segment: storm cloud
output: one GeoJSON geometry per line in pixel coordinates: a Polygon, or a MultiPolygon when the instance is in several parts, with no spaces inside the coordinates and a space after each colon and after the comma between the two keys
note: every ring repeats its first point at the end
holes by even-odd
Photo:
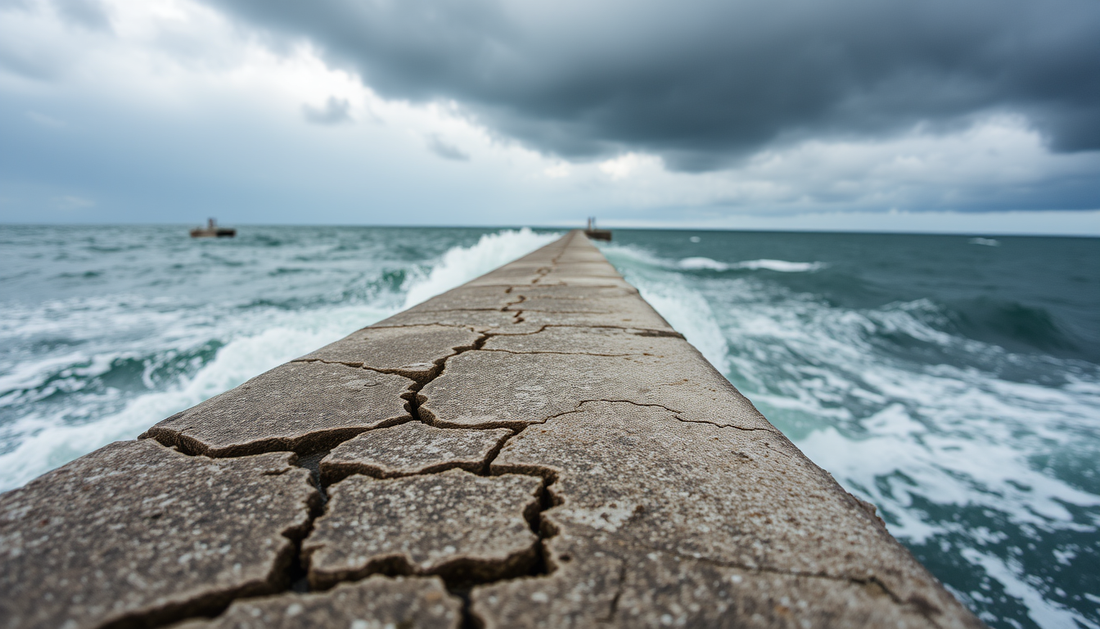
{"type": "Polygon", "coordinates": [[[319,4],[276,0],[206,0],[281,40],[309,40],[332,63],[353,69],[380,95],[419,102],[452,99],[492,131],[544,153],[584,161],[634,151],[656,154],[673,170],[704,171],[727,167],[756,152],[809,140],[856,140],[889,137],[914,130],[957,131],[991,115],[1022,115],[1056,153],[1100,150],[1100,4],[1092,0],[924,0],[915,3],[874,0],[611,1],[607,2],[506,3],[496,0],[339,0],[319,4]]]}

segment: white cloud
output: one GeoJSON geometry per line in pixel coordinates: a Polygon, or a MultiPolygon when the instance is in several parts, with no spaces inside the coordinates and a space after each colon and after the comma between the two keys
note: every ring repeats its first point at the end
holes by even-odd
{"type": "MultiPolygon", "coordinates": [[[[634,171],[646,161],[645,157],[636,153],[628,153],[606,161],[599,163],[599,169],[608,175],[614,180],[620,180],[628,178],[634,171]]],[[[653,157],[649,158],[650,163],[658,162],[657,158],[653,157]]]]}

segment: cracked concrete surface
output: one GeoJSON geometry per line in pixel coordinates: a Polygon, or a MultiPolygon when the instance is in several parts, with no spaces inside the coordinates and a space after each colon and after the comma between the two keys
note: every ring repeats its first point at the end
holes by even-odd
{"type": "Polygon", "coordinates": [[[381,478],[390,478],[432,473],[457,468],[473,472],[483,471],[491,457],[495,455],[512,432],[506,429],[482,430],[440,429],[417,422],[410,422],[401,425],[366,432],[337,446],[320,463],[320,473],[325,483],[330,484],[356,473],[381,478]]]}
{"type": "Polygon", "coordinates": [[[190,618],[182,627],[576,627],[982,627],[886,530],[873,513],[805,457],[626,283],[581,233],[575,231],[536,252],[279,368],[152,427],[145,441],[114,444],[0,497],[0,552],[12,569],[1,571],[0,627],[155,627],[190,618]]]}
{"type": "MultiPolygon", "coordinates": [[[[634,354],[623,356],[534,352],[486,351],[467,352],[450,359],[444,372],[418,392],[421,417],[438,426],[467,427],[519,427],[543,422],[549,417],[573,410],[587,400],[624,400],[642,404],[659,404],[675,410],[682,420],[732,426],[748,430],[775,430],[752,405],[693,348],[682,339],[639,337],[647,341],[666,341],[673,347],[659,354],[634,354]]],[[[498,337],[490,340],[502,342],[486,346],[497,350],[510,345],[498,337]]],[[[608,347],[596,345],[602,351],[610,351],[608,347]]],[[[511,347],[522,348],[517,342],[511,347]]]]}
{"type": "Polygon", "coordinates": [[[537,511],[542,479],[521,475],[482,477],[460,470],[451,470],[438,474],[382,480],[356,475],[331,486],[327,513],[316,521],[314,531],[302,546],[303,556],[308,559],[310,584],[315,588],[326,588],[338,582],[377,573],[408,574],[441,574],[451,578],[475,581],[522,573],[535,562],[538,537],[532,532],[528,520],[537,511]]]}
{"type": "Polygon", "coordinates": [[[290,465],[293,454],[281,453],[221,460],[186,456],[148,440],[114,443],[0,497],[0,627],[81,628],[88,627],[144,625],[217,609],[236,597],[274,592],[285,586],[284,572],[296,552],[292,539],[304,535],[317,497],[305,471],[290,465]]]}
{"type": "Polygon", "coordinates": [[[960,607],[874,518],[782,436],[762,431],[745,431],[704,424],[684,424],[664,408],[597,402],[524,431],[506,445],[491,466],[494,474],[550,469],[557,481],[548,489],[558,505],[543,513],[544,521],[562,537],[596,535],[624,546],[686,560],[702,560],[747,571],[793,576],[827,577],[844,583],[871,582],[880,584],[895,598],[944,615],[960,607]]]}
{"type": "Polygon", "coordinates": [[[302,629],[326,627],[358,629],[460,629],[462,617],[462,601],[447,592],[442,581],[437,578],[411,578],[374,576],[356,583],[340,585],[327,592],[301,595],[289,594],[234,602],[221,616],[209,621],[192,621],[175,626],[175,629],[302,629]]]}
{"type": "Polygon", "coordinates": [[[428,381],[438,373],[440,363],[448,357],[465,349],[470,349],[481,336],[471,330],[437,325],[428,325],[400,328],[365,328],[303,357],[297,361],[320,361],[370,369],[381,372],[397,374],[421,383],[428,381]]]}
{"type": "Polygon", "coordinates": [[[190,453],[221,457],[284,450],[303,452],[333,445],[368,429],[390,425],[411,419],[405,398],[413,381],[405,377],[337,364],[292,362],[273,369],[235,388],[156,424],[143,435],[190,453]]]}

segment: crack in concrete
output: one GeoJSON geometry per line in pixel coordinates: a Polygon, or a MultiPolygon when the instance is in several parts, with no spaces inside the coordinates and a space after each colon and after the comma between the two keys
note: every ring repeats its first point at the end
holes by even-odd
{"type": "MultiPolygon", "coordinates": [[[[190,600],[168,605],[159,609],[130,613],[123,617],[98,626],[102,629],[130,629],[137,627],[152,629],[174,625],[185,620],[201,618],[214,618],[225,612],[233,602],[276,595],[288,591],[309,591],[300,589],[299,581],[305,578],[305,572],[300,560],[300,552],[302,544],[312,531],[314,522],[322,513],[327,498],[319,486],[319,482],[314,484],[318,492],[307,499],[308,519],[304,524],[289,527],[279,533],[290,542],[290,547],[278,555],[273,562],[265,584],[239,586],[226,591],[215,592],[199,595],[190,600]]],[[[290,464],[302,468],[298,456],[294,454],[290,464]]],[[[150,440],[160,447],[172,448],[156,439],[150,440]]],[[[177,451],[189,456],[204,456],[186,453],[176,447],[177,451]]],[[[265,475],[285,475],[285,470],[265,475]]],[[[216,458],[238,458],[245,455],[216,458]]]]}
{"type": "Polygon", "coordinates": [[[390,375],[400,375],[415,380],[398,369],[387,369],[372,367],[367,365],[363,362],[351,361],[340,361],[327,359],[313,358],[299,358],[288,361],[292,363],[315,363],[339,365],[366,370],[378,373],[390,375]]]}
{"type": "Polygon", "coordinates": [[[818,573],[810,573],[793,570],[782,570],[764,567],[751,567],[732,562],[725,562],[718,560],[687,555],[674,551],[645,546],[639,543],[636,547],[669,555],[680,559],[744,571],[753,574],[768,574],[786,577],[817,579],[842,583],[877,587],[898,606],[910,608],[936,626],[942,626],[933,618],[932,613],[941,611],[919,594],[904,600],[889,588],[887,584],[877,577],[873,575],[863,578],[859,577],[841,576],[818,573]]]}
{"type": "MultiPolygon", "coordinates": [[[[471,579],[469,568],[462,560],[443,565],[429,573],[443,579],[449,593],[463,600],[462,627],[476,627],[477,621],[470,610],[469,592],[475,587],[523,577],[536,577],[550,574],[545,541],[557,534],[541,516],[547,509],[557,506],[548,488],[557,480],[553,470],[543,469],[526,474],[543,478],[536,501],[524,516],[537,539],[535,546],[536,561],[521,574],[503,574],[487,579],[471,579]]],[[[284,566],[274,566],[273,573],[282,572],[283,589],[263,594],[265,596],[287,592],[308,593],[311,589],[309,585],[307,563],[301,555],[302,544],[312,532],[316,520],[327,512],[327,488],[335,483],[323,484],[319,472],[319,462],[336,446],[365,431],[361,431],[344,440],[295,459],[294,464],[308,470],[319,497],[316,505],[311,505],[309,520],[292,535],[283,533],[293,544],[284,566]]],[[[424,423],[420,416],[418,394],[423,387],[444,372],[447,360],[468,351],[476,351],[488,340],[489,335],[483,333],[470,347],[457,348],[455,353],[437,360],[432,377],[422,382],[414,381],[404,395],[411,419],[393,425],[417,421],[424,423]]],[[[391,576],[418,574],[414,568],[401,558],[384,562],[369,572],[351,579],[341,579],[338,583],[355,582],[376,574],[391,576]]],[[[217,605],[204,607],[202,612],[186,616],[187,618],[202,617],[214,618],[225,612],[234,601],[253,597],[229,595],[217,605]]],[[[516,432],[500,442],[486,456],[479,475],[491,476],[491,465],[505,445],[520,432],[516,432]]],[[[414,475],[421,476],[437,474],[445,470],[441,469],[414,475]]],[[[151,624],[141,622],[152,627],[166,626],[168,622],[151,624]]],[[[185,618],[180,615],[169,622],[175,622],[185,618]]],[[[378,426],[369,430],[386,427],[378,426]]]]}
{"type": "MultiPolygon", "coordinates": [[[[647,337],[664,337],[684,339],[683,335],[673,330],[645,328],[634,325],[618,325],[607,323],[602,323],[598,325],[558,323],[543,324],[536,330],[524,332],[508,333],[483,329],[479,330],[477,325],[438,322],[430,324],[437,326],[464,329],[480,334],[487,334],[491,336],[524,336],[537,334],[551,328],[567,328],[585,330],[621,330],[636,336],[647,337]]],[[[389,325],[380,325],[383,321],[378,326],[384,328],[407,328],[422,327],[429,324],[420,323],[389,325]]],[[[521,316],[524,312],[536,312],[538,311],[508,311],[516,314],[516,320],[512,323],[521,323],[526,322],[521,316]]],[[[456,308],[438,312],[477,312],[477,310],[456,308]]],[[[484,310],[484,312],[506,312],[501,310],[484,310]]],[[[290,362],[304,362],[301,358],[290,362]]]]}
{"type": "MultiPolygon", "coordinates": [[[[524,515],[532,531],[537,536],[535,561],[523,574],[502,574],[492,578],[471,579],[469,567],[460,561],[452,565],[446,564],[430,572],[443,579],[448,591],[463,601],[462,627],[475,627],[477,622],[470,610],[469,592],[475,587],[523,577],[543,576],[549,573],[545,541],[556,534],[544,521],[542,513],[556,505],[548,488],[556,481],[556,475],[552,470],[543,469],[526,473],[543,478],[537,501],[524,515]]],[[[430,382],[441,376],[445,372],[447,361],[468,351],[478,351],[488,340],[491,335],[479,332],[479,337],[470,347],[456,348],[455,352],[438,360],[430,378],[410,384],[407,408],[413,421],[434,425],[424,420],[420,412],[422,401],[419,392],[430,382]]],[[[415,574],[415,569],[402,559],[387,561],[367,574],[357,576],[361,579],[376,574],[391,576],[415,574]]],[[[501,440],[487,454],[477,475],[491,476],[491,465],[501,451],[522,429],[501,440]]],[[[412,476],[423,476],[437,474],[457,466],[457,462],[439,469],[432,469],[412,476]]],[[[310,528],[315,519],[323,514],[317,514],[310,521],[310,528]]],[[[456,428],[460,427],[440,426],[444,428],[456,428]]]]}
{"type": "MultiPolygon", "coordinates": [[[[660,408],[665,410],[672,414],[674,419],[683,423],[706,424],[721,428],[730,428],[745,432],[752,432],[756,431],[767,432],[771,434],[780,434],[777,429],[761,428],[748,428],[730,424],[719,424],[711,421],[686,419],[679,414],[682,412],[657,403],[643,403],[622,399],[588,399],[578,403],[571,412],[579,412],[580,407],[587,403],[595,403],[599,402],[610,403],[623,403],[641,407],[651,407],[660,408]]],[[[484,350],[487,351],[496,351],[494,350],[484,350]]],[[[545,423],[545,421],[537,423],[545,423]]]]}
{"type": "Polygon", "coordinates": [[[479,351],[507,353],[518,355],[532,355],[541,354],[564,355],[590,356],[609,357],[623,357],[642,356],[651,357],[655,355],[646,353],[627,353],[617,354],[605,353],[583,352],[567,352],[546,350],[532,351],[521,351],[499,348],[487,348],[479,351]]]}

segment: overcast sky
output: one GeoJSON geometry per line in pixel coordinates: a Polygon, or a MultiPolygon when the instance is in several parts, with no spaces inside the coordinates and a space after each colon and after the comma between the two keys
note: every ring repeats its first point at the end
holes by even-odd
{"type": "Polygon", "coordinates": [[[513,2],[498,0],[333,0],[321,3],[280,0],[0,0],[0,222],[199,222],[212,215],[227,223],[515,225],[568,225],[595,214],[606,225],[1100,234],[1100,3],[1095,0],[636,0],[513,2]]]}

